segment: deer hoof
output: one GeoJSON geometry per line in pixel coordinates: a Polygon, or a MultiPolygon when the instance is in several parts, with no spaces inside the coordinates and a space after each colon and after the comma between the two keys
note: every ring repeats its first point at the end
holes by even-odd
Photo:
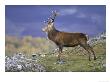
{"type": "Polygon", "coordinates": [[[98,58],[94,57],[94,61],[95,60],[98,58]]]}
{"type": "Polygon", "coordinates": [[[57,64],[64,64],[66,62],[63,60],[59,60],[58,59],[57,64]]]}

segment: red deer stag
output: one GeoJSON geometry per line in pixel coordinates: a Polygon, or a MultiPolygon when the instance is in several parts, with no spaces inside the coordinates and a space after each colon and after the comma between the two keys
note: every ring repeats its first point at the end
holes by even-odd
{"type": "Polygon", "coordinates": [[[88,52],[89,56],[89,62],[91,59],[91,55],[95,56],[94,57],[94,60],[96,60],[96,57],[94,52],[92,48],[89,44],[87,44],[88,39],[86,35],[87,34],[81,33],[69,33],[60,31],[55,28],[54,23],[55,18],[58,14],[55,10],[54,12],[53,10],[52,15],[49,19],[48,17],[47,25],[43,28],[42,27],[42,31],[46,32],[48,36],[48,38],[52,41],[58,46],[59,50],[58,60],[60,61],[61,59],[61,55],[63,47],[74,47],[80,45],[82,47],[88,52]]]}

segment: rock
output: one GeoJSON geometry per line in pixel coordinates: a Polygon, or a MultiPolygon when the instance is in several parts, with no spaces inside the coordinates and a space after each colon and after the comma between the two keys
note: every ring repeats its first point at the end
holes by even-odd
{"type": "Polygon", "coordinates": [[[18,72],[22,71],[27,72],[32,72],[30,71],[35,72],[45,72],[46,71],[44,65],[43,67],[40,63],[39,65],[36,61],[33,61],[33,59],[28,59],[22,54],[17,54],[11,57],[10,58],[6,56],[5,59],[5,71],[8,72],[18,72]]]}
{"type": "Polygon", "coordinates": [[[89,39],[88,43],[91,45],[96,45],[98,43],[107,41],[106,40],[106,33],[104,32],[100,34],[95,37],[89,39]]]}

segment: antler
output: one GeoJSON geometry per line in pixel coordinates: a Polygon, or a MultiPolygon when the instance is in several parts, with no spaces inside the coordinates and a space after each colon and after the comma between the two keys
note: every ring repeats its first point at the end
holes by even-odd
{"type": "Polygon", "coordinates": [[[45,23],[49,22],[50,18],[49,17],[47,21],[44,21],[44,23],[45,23]]]}
{"type": "Polygon", "coordinates": [[[55,10],[56,11],[52,11],[52,19],[51,17],[53,23],[54,21],[56,16],[60,14],[55,10]]]}
{"type": "Polygon", "coordinates": [[[56,16],[60,14],[55,10],[56,11],[52,11],[52,16],[49,17],[47,21],[44,21],[44,23],[48,22],[49,23],[54,22],[56,16]]]}

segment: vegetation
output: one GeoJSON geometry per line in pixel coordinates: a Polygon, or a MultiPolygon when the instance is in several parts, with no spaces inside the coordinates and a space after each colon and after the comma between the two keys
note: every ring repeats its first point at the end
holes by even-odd
{"type": "Polygon", "coordinates": [[[20,38],[12,36],[7,36],[6,34],[6,38],[4,39],[6,39],[5,44],[5,54],[6,56],[10,56],[15,53],[19,53],[20,52],[26,54],[26,56],[29,56],[30,58],[31,54],[37,54],[38,53],[43,54],[55,49],[56,48],[55,44],[48,40],[44,38],[39,38],[41,37],[34,38],[30,36],[28,36],[20,38]]]}
{"type": "Polygon", "coordinates": [[[44,38],[34,38],[30,36],[25,37],[21,38],[14,37],[10,36],[6,36],[6,56],[11,56],[15,53],[20,52],[24,54],[25,54],[26,57],[32,58],[32,54],[34,54],[38,55],[38,59],[37,63],[43,65],[45,67],[46,71],[51,72],[105,72],[106,70],[106,38],[104,38],[96,37],[92,39],[89,42],[93,48],[97,57],[97,60],[88,61],[88,55],[86,51],[82,48],[80,46],[69,48],[64,48],[63,54],[62,55],[64,59],[64,62],[62,63],[57,62],[57,57],[58,53],[56,49],[56,47],[54,43],[44,38]]]}
{"type": "MultiPolygon", "coordinates": [[[[95,72],[102,71],[106,71],[106,64],[105,64],[106,62],[105,57],[106,59],[105,49],[103,46],[101,49],[101,45],[98,45],[94,47],[95,52],[97,56],[97,60],[95,60],[89,61],[88,59],[88,55],[86,54],[82,54],[82,52],[77,52],[81,50],[73,49],[73,50],[71,49],[65,52],[64,51],[63,57],[64,55],[64,62],[65,60],[64,64],[58,64],[56,60],[57,60],[57,57],[54,57],[50,55],[48,55],[44,58],[41,59],[40,63],[43,64],[44,64],[45,68],[46,66],[47,71],[53,71],[57,72],[55,71],[64,72],[72,72],[70,71],[79,72],[90,72],[97,71],[95,72]],[[72,51],[75,50],[74,52],[72,51]]],[[[86,53],[85,50],[84,53],[86,53]]]]}

